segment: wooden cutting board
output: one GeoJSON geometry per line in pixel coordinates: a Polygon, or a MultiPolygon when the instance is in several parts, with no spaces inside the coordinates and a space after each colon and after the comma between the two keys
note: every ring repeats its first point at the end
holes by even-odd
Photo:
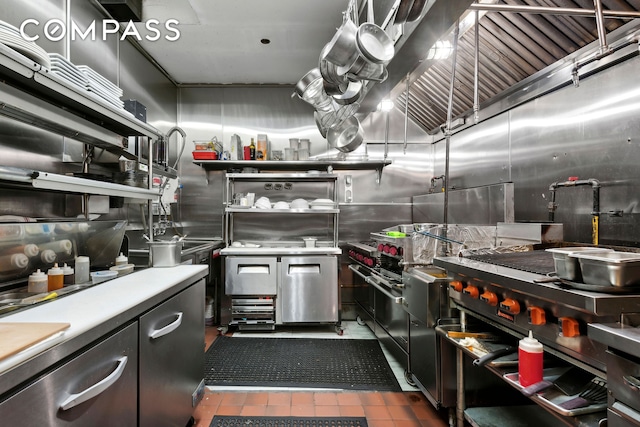
{"type": "Polygon", "coordinates": [[[70,327],[69,323],[30,322],[10,323],[0,323],[0,361],[19,352],[53,335],[70,327]]]}

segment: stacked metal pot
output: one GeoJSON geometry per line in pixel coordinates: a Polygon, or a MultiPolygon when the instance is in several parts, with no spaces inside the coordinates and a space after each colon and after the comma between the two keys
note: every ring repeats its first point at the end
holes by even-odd
{"type": "Polygon", "coordinates": [[[351,0],[347,10],[343,14],[343,22],[334,36],[321,51],[318,67],[311,70],[296,84],[295,93],[303,100],[315,107],[314,117],[321,135],[326,138],[331,146],[343,152],[351,152],[363,142],[363,131],[358,119],[354,116],[360,105],[359,103],[373,84],[383,82],[387,77],[386,66],[394,56],[394,43],[382,28],[373,23],[372,8],[369,8],[369,22],[358,25],[355,1],[351,0]]]}

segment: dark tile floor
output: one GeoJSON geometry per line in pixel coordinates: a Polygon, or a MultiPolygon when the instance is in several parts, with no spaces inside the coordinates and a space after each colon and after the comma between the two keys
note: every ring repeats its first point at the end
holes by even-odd
{"type": "MultiPolygon", "coordinates": [[[[199,427],[207,427],[215,415],[295,416],[358,417],[366,417],[369,427],[447,427],[446,414],[436,411],[433,407],[419,391],[402,392],[330,391],[282,391],[278,390],[236,391],[220,391],[208,389],[203,399],[194,411],[195,425],[199,427]]],[[[215,327],[206,327],[207,348],[215,339],[219,333],[215,327]]]]}

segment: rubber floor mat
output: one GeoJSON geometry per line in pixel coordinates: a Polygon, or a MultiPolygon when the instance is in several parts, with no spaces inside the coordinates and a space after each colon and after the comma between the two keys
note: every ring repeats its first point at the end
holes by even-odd
{"type": "Polygon", "coordinates": [[[205,355],[205,381],[207,386],[248,386],[322,388],[381,391],[402,391],[385,357],[377,340],[323,339],[293,338],[250,338],[218,336],[205,355]]]}
{"type": "Polygon", "coordinates": [[[277,417],[225,416],[214,416],[214,417],[209,427],[245,427],[249,426],[254,427],[368,427],[366,418],[362,417],[328,418],[306,417],[277,417]]]}

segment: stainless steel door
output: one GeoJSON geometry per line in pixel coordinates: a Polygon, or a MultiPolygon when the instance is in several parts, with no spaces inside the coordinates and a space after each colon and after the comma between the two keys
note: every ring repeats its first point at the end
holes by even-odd
{"type": "Polygon", "coordinates": [[[39,377],[33,382],[0,404],[0,423],[5,426],[106,426],[137,426],[137,397],[138,355],[137,344],[138,326],[135,322],[74,358],[46,375],[39,377]]]}
{"type": "Polygon", "coordinates": [[[204,318],[205,280],[200,281],[140,317],[140,363],[139,388],[140,426],[157,426],[161,425],[182,426],[186,425],[193,412],[194,400],[198,387],[203,379],[204,369],[204,318]]]}
{"type": "Polygon", "coordinates": [[[277,257],[243,257],[227,256],[225,263],[225,291],[226,295],[276,295],[277,285],[277,257]]]}
{"type": "Polygon", "coordinates": [[[302,257],[281,257],[281,283],[278,295],[280,300],[281,311],[279,320],[284,323],[305,322],[339,322],[339,299],[337,271],[337,258],[333,256],[320,256],[302,257]]]}

